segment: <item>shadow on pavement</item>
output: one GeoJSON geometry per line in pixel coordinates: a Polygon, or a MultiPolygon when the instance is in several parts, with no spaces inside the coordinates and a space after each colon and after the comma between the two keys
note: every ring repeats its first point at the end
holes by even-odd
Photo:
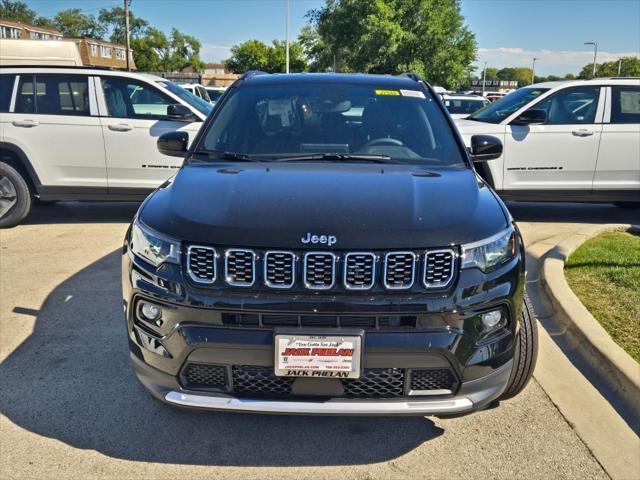
{"type": "Polygon", "coordinates": [[[22,223],[26,225],[56,224],[63,223],[128,223],[132,220],[140,205],[140,202],[60,202],[49,205],[34,205],[30,214],[22,223]]]}
{"type": "Polygon", "coordinates": [[[134,378],[130,365],[120,289],[120,253],[116,250],[64,281],[49,294],[40,311],[30,311],[38,316],[34,331],[0,366],[0,377],[4,386],[0,399],[0,410],[12,422],[34,433],[59,440],[76,448],[96,450],[111,457],[149,462],[206,465],[261,466],[347,465],[380,462],[395,458],[442,434],[443,430],[424,417],[354,417],[348,418],[251,415],[185,411],[174,409],[152,400],[134,378]]]}
{"type": "Polygon", "coordinates": [[[611,204],[577,203],[507,202],[507,206],[516,221],[529,222],[572,223],[603,224],[612,223],[635,224],[640,223],[640,209],[631,209],[621,208],[611,204]]]}

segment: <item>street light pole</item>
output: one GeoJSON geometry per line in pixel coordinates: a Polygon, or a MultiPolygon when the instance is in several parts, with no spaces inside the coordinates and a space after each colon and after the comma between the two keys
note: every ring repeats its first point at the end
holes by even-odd
{"type": "Polygon", "coordinates": [[[623,58],[620,58],[618,64],[618,75],[620,78],[621,74],[622,60],[622,59],[623,58]]]}
{"type": "Polygon", "coordinates": [[[482,96],[486,95],[485,94],[486,75],[487,62],[485,60],[484,65],[483,72],[482,91],[482,96]]]}
{"type": "Polygon", "coordinates": [[[130,0],[124,0],[125,27],[126,43],[126,67],[127,71],[131,71],[130,60],[130,31],[129,10],[130,0]]]}
{"type": "Polygon", "coordinates": [[[532,70],[532,75],[531,84],[534,84],[535,80],[535,64],[538,59],[538,58],[533,57],[532,70]]]}
{"type": "Polygon", "coordinates": [[[289,41],[289,0],[285,0],[285,7],[286,13],[285,11],[286,31],[286,47],[285,45],[286,53],[286,73],[289,74],[290,72],[290,64],[289,41]]]}
{"type": "Polygon", "coordinates": [[[594,54],[593,65],[592,78],[596,78],[596,64],[597,56],[598,42],[586,42],[583,44],[588,45],[593,45],[594,47],[594,54]]]}

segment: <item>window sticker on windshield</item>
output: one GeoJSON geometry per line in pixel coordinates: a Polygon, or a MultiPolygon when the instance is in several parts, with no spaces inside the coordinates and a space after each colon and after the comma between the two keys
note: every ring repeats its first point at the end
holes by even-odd
{"type": "Polygon", "coordinates": [[[377,95],[396,96],[400,96],[400,92],[396,90],[375,90],[375,94],[377,95]]]}
{"type": "Polygon", "coordinates": [[[403,96],[416,98],[420,98],[424,99],[425,97],[424,93],[422,91],[416,90],[400,90],[401,95],[403,96]]]}

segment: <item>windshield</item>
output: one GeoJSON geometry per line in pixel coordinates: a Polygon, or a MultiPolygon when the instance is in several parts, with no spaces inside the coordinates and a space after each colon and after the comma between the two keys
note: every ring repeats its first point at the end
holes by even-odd
{"type": "Polygon", "coordinates": [[[499,123],[523,106],[533,101],[545,92],[549,90],[548,88],[522,88],[513,92],[490,104],[468,117],[468,119],[478,121],[490,123],[499,123]]]}
{"type": "Polygon", "coordinates": [[[409,163],[450,166],[465,166],[465,161],[447,121],[429,93],[421,90],[404,90],[340,84],[336,85],[296,85],[234,88],[228,95],[213,123],[212,122],[197,150],[214,153],[213,158],[230,158],[230,153],[260,160],[292,159],[298,161],[319,159],[337,161],[361,160],[382,161],[378,156],[394,163],[409,163]]]}
{"type": "Polygon", "coordinates": [[[204,115],[208,115],[212,109],[212,105],[176,84],[169,81],[160,81],[157,83],[195,108],[204,115]]]}
{"type": "Polygon", "coordinates": [[[216,101],[221,97],[224,92],[224,90],[212,89],[207,89],[207,91],[211,100],[211,101],[216,101]]]}
{"type": "Polygon", "coordinates": [[[469,114],[473,113],[489,103],[489,101],[484,99],[445,99],[444,102],[448,110],[452,114],[469,114]]]}

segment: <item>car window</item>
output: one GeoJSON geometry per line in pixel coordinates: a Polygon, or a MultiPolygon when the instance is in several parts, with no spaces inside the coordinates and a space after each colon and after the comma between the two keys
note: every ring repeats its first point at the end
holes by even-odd
{"type": "Polygon", "coordinates": [[[519,89],[497,100],[471,115],[469,119],[481,122],[494,123],[499,123],[518,110],[522,107],[533,101],[548,90],[548,88],[536,88],[530,87],[519,89]]]}
{"type": "Polygon", "coordinates": [[[193,94],[186,89],[170,81],[163,80],[156,83],[164,88],[205,115],[208,115],[212,108],[211,104],[193,94]]]}
{"type": "Polygon", "coordinates": [[[477,99],[445,99],[444,102],[448,110],[452,114],[470,114],[480,109],[485,105],[489,103],[487,100],[477,99]]]}
{"type": "Polygon", "coordinates": [[[595,122],[595,116],[599,97],[600,87],[580,87],[564,89],[532,107],[534,110],[545,110],[547,117],[545,124],[550,125],[577,124],[591,124],[595,122]]]}
{"type": "Polygon", "coordinates": [[[109,116],[120,118],[145,119],[166,119],[168,106],[177,103],[154,86],[133,79],[120,77],[102,77],[102,84],[109,116]]]}
{"type": "Polygon", "coordinates": [[[447,120],[430,94],[422,90],[401,90],[370,86],[340,85],[333,86],[321,85],[279,85],[264,87],[250,87],[234,89],[229,93],[215,121],[211,123],[199,148],[215,152],[233,152],[273,159],[313,154],[354,154],[390,156],[393,161],[432,165],[464,166],[465,162],[447,120]]]}
{"type": "Polygon", "coordinates": [[[13,89],[14,87],[15,75],[0,75],[0,112],[8,112],[10,106],[13,89]]]}
{"type": "Polygon", "coordinates": [[[88,87],[88,80],[86,76],[74,75],[40,75],[34,76],[20,76],[15,109],[16,113],[31,113],[55,115],[90,115],[88,87]]]}
{"type": "Polygon", "coordinates": [[[635,124],[640,124],[640,87],[628,86],[613,86],[612,91],[611,123],[626,124],[632,123],[635,124]]]}

